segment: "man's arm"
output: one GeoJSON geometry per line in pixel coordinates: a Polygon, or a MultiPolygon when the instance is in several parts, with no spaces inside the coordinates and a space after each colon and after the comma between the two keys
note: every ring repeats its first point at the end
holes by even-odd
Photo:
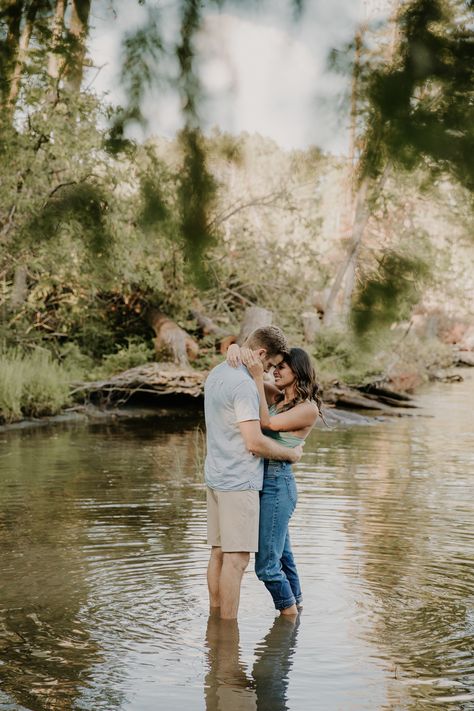
{"type": "Polygon", "coordinates": [[[274,440],[264,435],[261,430],[260,423],[258,420],[248,420],[250,421],[239,422],[239,427],[247,449],[254,454],[269,459],[283,461],[288,461],[292,463],[296,463],[300,460],[302,453],[302,447],[288,448],[278,443],[274,440]]]}

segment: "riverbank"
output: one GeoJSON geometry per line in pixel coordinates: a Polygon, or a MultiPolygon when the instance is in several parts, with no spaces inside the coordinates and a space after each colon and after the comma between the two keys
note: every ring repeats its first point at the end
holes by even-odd
{"type": "MultiPolygon", "coordinates": [[[[16,422],[0,425],[0,434],[13,431],[51,427],[81,425],[95,423],[110,423],[129,420],[167,420],[175,418],[182,419],[186,418],[195,419],[202,414],[201,401],[195,401],[189,409],[182,406],[170,407],[128,406],[104,408],[91,404],[70,408],[60,414],[38,418],[26,418],[16,422]]],[[[331,427],[337,425],[369,424],[385,420],[384,416],[374,412],[370,415],[344,409],[338,409],[334,407],[326,407],[324,413],[327,424],[331,427]]],[[[401,416],[409,413],[397,413],[401,416]]]]}
{"type": "MultiPolygon", "coordinates": [[[[81,381],[76,378],[80,372],[54,362],[48,352],[40,351],[28,356],[15,354],[9,360],[3,355],[0,384],[0,431],[103,420],[167,416],[171,414],[201,411],[204,382],[208,371],[176,366],[170,363],[148,362],[96,380],[81,381]]],[[[354,383],[354,374],[347,372],[347,383],[331,370],[331,357],[319,360],[323,399],[328,413],[351,411],[364,419],[360,412],[368,413],[370,421],[376,414],[386,416],[402,416],[417,407],[413,395],[422,384],[428,381],[456,382],[463,381],[458,368],[474,365],[474,353],[453,348],[446,351],[446,346],[442,357],[422,368],[419,362],[400,368],[390,376],[366,377],[354,383]]],[[[352,420],[345,414],[332,414],[327,416],[336,422],[352,420]]]]}

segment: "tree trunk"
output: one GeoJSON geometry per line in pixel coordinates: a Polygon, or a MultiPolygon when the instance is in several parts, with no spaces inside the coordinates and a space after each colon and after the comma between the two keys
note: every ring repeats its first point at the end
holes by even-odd
{"type": "Polygon", "coordinates": [[[197,356],[199,351],[199,347],[197,343],[190,335],[164,314],[156,309],[151,309],[147,317],[148,322],[155,332],[156,336],[154,340],[156,353],[160,355],[164,352],[172,356],[173,362],[185,367],[189,367],[189,359],[194,360],[197,356]]]}
{"type": "Polygon", "coordinates": [[[4,41],[0,58],[1,90],[1,109],[9,109],[9,96],[12,77],[19,50],[21,23],[23,8],[23,0],[7,0],[3,13],[7,27],[7,33],[4,41]]]}
{"type": "MultiPolygon", "coordinates": [[[[354,245],[354,234],[356,230],[356,223],[360,209],[360,198],[366,199],[368,185],[363,181],[360,186],[355,199],[355,209],[354,205],[354,188],[357,157],[356,153],[357,133],[357,114],[359,79],[361,64],[362,41],[365,27],[361,26],[355,34],[355,53],[352,74],[350,118],[349,141],[349,154],[347,183],[344,189],[346,194],[345,209],[342,219],[342,235],[352,232],[352,238],[347,257],[340,266],[332,286],[325,308],[323,323],[328,326],[333,325],[336,319],[336,315],[339,295],[348,268],[352,264],[354,268],[356,263],[354,245]]],[[[344,319],[344,307],[341,308],[342,315],[344,319]]]]}
{"type": "Polygon", "coordinates": [[[321,322],[319,317],[317,313],[309,311],[301,313],[301,315],[303,326],[304,339],[307,344],[310,344],[314,342],[316,336],[319,331],[321,326],[321,322]]]}
{"type": "Polygon", "coordinates": [[[270,325],[272,324],[273,315],[271,311],[255,306],[253,306],[246,309],[237,342],[241,346],[251,333],[258,328],[270,325]]]}
{"type": "Polygon", "coordinates": [[[25,22],[21,34],[19,42],[19,48],[11,80],[9,92],[8,103],[11,111],[14,110],[20,87],[22,72],[26,59],[35,19],[38,7],[35,2],[32,1],[27,11],[25,22]]]}
{"type": "Polygon", "coordinates": [[[353,225],[351,243],[345,258],[341,264],[331,288],[326,305],[323,321],[325,326],[329,326],[334,325],[335,320],[337,299],[347,270],[356,253],[363,236],[364,231],[369,217],[369,209],[367,199],[370,179],[366,176],[362,181],[357,192],[355,213],[353,225]]]}
{"type": "Polygon", "coordinates": [[[69,29],[72,46],[70,55],[66,65],[65,81],[67,90],[76,93],[80,92],[82,80],[86,47],[85,43],[89,27],[88,23],[89,19],[91,0],[73,0],[70,25],[69,29]]]}
{"type": "MultiPolygon", "coordinates": [[[[367,203],[369,196],[369,188],[375,196],[381,191],[388,175],[391,167],[387,164],[377,182],[373,183],[367,175],[362,178],[355,199],[355,206],[353,210],[352,237],[348,251],[337,273],[331,288],[326,307],[323,321],[324,325],[335,325],[339,295],[345,279],[344,291],[339,316],[341,321],[346,324],[349,317],[357,267],[357,257],[367,223],[370,216],[370,211],[367,203]]],[[[350,150],[349,159],[352,174],[351,183],[353,187],[356,173],[357,149],[357,129],[359,81],[363,44],[363,38],[371,12],[368,1],[364,0],[363,4],[366,14],[365,22],[355,34],[355,53],[352,77],[350,121],[350,150]]],[[[392,22],[395,29],[392,33],[387,61],[391,60],[395,51],[396,33],[396,24],[394,20],[400,4],[399,0],[393,1],[392,22]]]]}
{"type": "Polygon", "coordinates": [[[341,312],[341,321],[344,323],[348,323],[352,305],[352,298],[356,281],[356,269],[358,261],[358,256],[359,248],[356,248],[347,269],[344,281],[343,294],[341,312]]]}
{"type": "Polygon", "coordinates": [[[64,62],[61,55],[54,50],[58,48],[61,41],[64,28],[64,20],[67,3],[67,0],[56,0],[55,10],[53,22],[51,41],[51,47],[48,60],[48,75],[54,80],[58,80],[60,76],[64,62]]]}
{"type": "Polygon", "coordinates": [[[23,266],[19,266],[15,269],[10,304],[13,311],[17,311],[25,302],[28,294],[27,279],[27,269],[23,266]]]}

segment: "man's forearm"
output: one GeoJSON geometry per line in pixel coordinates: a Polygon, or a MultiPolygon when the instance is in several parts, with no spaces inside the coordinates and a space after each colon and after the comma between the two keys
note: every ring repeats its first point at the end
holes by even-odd
{"type": "Polygon", "coordinates": [[[269,459],[284,461],[294,462],[298,461],[298,457],[297,457],[294,449],[286,447],[277,443],[275,440],[262,434],[262,435],[254,445],[251,450],[256,455],[269,459]]]}

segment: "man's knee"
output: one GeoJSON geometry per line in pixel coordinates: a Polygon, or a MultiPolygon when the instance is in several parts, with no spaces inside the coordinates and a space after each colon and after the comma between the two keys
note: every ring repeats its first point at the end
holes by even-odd
{"type": "Polygon", "coordinates": [[[222,562],[223,558],[223,554],[222,549],[223,548],[214,546],[211,549],[211,559],[216,562],[222,562]]]}
{"type": "Polygon", "coordinates": [[[249,563],[250,557],[250,553],[246,552],[234,552],[230,553],[224,553],[224,562],[236,570],[243,572],[247,567],[249,563]]]}

